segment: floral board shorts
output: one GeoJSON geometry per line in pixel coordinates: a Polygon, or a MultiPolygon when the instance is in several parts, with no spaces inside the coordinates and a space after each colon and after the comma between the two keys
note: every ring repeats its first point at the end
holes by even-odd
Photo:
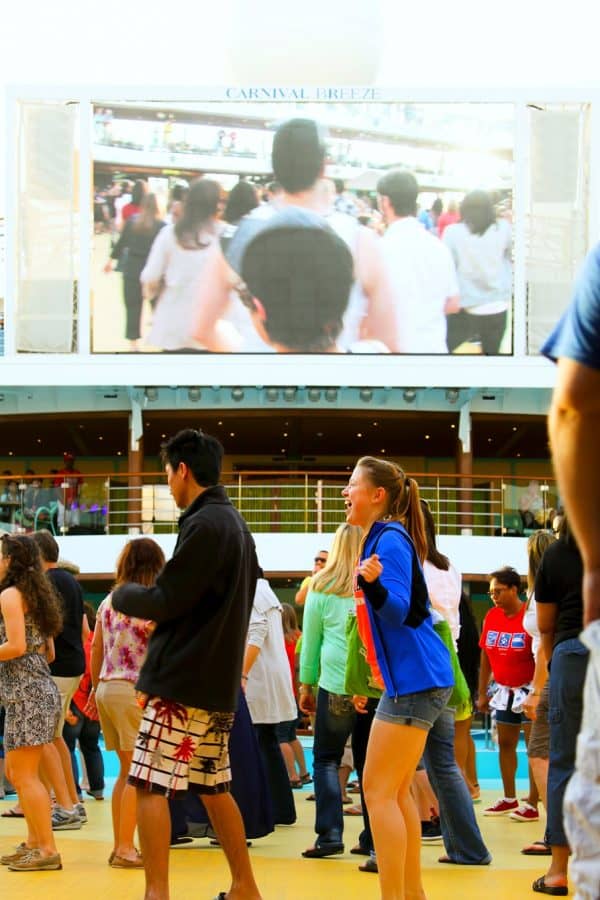
{"type": "Polygon", "coordinates": [[[169,797],[189,789],[200,794],[224,793],[230,790],[231,776],[229,757],[229,738],[235,714],[202,710],[157,697],[151,697],[145,709],[136,742],[128,779],[129,783],[140,788],[169,797]]]}

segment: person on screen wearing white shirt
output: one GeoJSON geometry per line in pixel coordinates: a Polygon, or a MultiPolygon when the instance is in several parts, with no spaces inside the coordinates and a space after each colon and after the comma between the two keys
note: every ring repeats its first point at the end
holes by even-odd
{"type": "Polygon", "coordinates": [[[453,261],[448,249],[435,237],[425,229],[416,217],[419,186],[411,172],[395,170],[388,173],[379,180],[377,187],[380,209],[387,226],[382,242],[384,256],[391,279],[396,316],[396,341],[401,352],[420,354],[446,354],[448,350],[446,340],[446,314],[459,309],[458,286],[453,261]]]}

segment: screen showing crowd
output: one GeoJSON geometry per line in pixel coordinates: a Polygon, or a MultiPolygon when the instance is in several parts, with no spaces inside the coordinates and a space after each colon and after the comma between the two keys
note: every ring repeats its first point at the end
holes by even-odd
{"type": "Polygon", "coordinates": [[[514,109],[507,104],[311,103],[97,103],[94,107],[93,157],[94,221],[92,284],[92,339],[94,352],[443,354],[456,353],[510,354],[512,350],[512,220],[514,109]]]}

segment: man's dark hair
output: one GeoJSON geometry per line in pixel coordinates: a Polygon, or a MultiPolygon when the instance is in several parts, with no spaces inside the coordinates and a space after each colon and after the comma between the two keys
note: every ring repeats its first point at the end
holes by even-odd
{"type": "Polygon", "coordinates": [[[260,301],[266,316],[263,325],[271,340],[293,352],[326,352],[332,348],[342,329],[344,313],[347,307],[354,276],[352,255],[343,240],[327,227],[290,227],[265,228],[249,244],[245,251],[242,263],[242,277],[251,295],[260,301]]]}
{"type": "Polygon", "coordinates": [[[491,197],[487,192],[480,190],[469,192],[463,199],[460,206],[461,218],[471,232],[478,235],[483,235],[491,225],[496,222],[496,216],[494,206],[491,197]]]}
{"type": "Polygon", "coordinates": [[[163,464],[169,463],[172,469],[176,470],[181,462],[185,463],[199,486],[208,487],[216,485],[219,481],[224,450],[222,445],[215,437],[205,434],[199,429],[184,429],[161,445],[161,457],[163,464]]]}
{"type": "Polygon", "coordinates": [[[322,132],[317,123],[312,119],[296,118],[283,123],[275,133],[272,148],[272,165],[275,178],[287,193],[295,193],[312,188],[321,174],[325,160],[326,148],[322,132]]]}
{"type": "Polygon", "coordinates": [[[438,215],[442,213],[443,209],[443,201],[439,197],[434,200],[432,205],[431,210],[438,215]]]}
{"type": "Polygon", "coordinates": [[[522,582],[521,576],[519,574],[513,567],[505,566],[498,570],[491,573],[490,580],[494,579],[501,584],[507,587],[516,587],[518,592],[521,590],[522,582]]]}
{"type": "Polygon", "coordinates": [[[419,188],[416,178],[410,172],[394,170],[385,175],[378,181],[377,190],[379,194],[388,198],[397,216],[415,216],[417,211],[417,199],[419,188]]]}
{"type": "Polygon", "coordinates": [[[51,533],[47,530],[34,531],[31,536],[38,548],[42,560],[47,563],[55,563],[58,561],[60,552],[59,545],[51,533]]]}
{"type": "Polygon", "coordinates": [[[343,179],[334,179],[334,182],[336,193],[340,195],[344,193],[345,189],[345,183],[343,179]]]}

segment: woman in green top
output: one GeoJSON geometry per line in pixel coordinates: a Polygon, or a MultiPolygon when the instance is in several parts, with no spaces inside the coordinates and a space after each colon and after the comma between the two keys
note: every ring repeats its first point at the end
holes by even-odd
{"type": "Polygon", "coordinates": [[[344,523],[336,531],[327,564],[311,581],[304,611],[302,647],[300,661],[300,709],[307,714],[316,713],[314,728],[314,783],[316,806],[315,830],[317,834],[316,844],[302,854],[306,857],[319,858],[343,852],[343,813],[338,771],[346,742],[354,724],[355,713],[351,698],[345,694],[345,673],[347,652],[346,623],[349,612],[354,608],[353,585],[354,571],[358,560],[362,529],[344,523]],[[316,698],[312,688],[318,684],[316,698]]]}

